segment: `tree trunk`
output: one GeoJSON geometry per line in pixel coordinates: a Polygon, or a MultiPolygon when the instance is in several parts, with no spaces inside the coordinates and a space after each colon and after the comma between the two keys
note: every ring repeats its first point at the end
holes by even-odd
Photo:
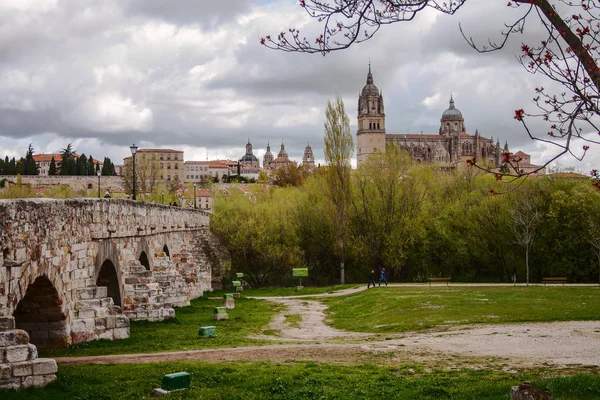
{"type": "Polygon", "coordinates": [[[341,261],[340,266],[340,284],[345,284],[345,272],[344,261],[341,261]]]}
{"type": "Polygon", "coordinates": [[[527,244],[526,249],[526,278],[527,286],[529,286],[529,272],[528,255],[529,247],[527,244]]]}
{"type": "Polygon", "coordinates": [[[600,253],[598,254],[599,268],[599,286],[600,284],[600,253]]]}

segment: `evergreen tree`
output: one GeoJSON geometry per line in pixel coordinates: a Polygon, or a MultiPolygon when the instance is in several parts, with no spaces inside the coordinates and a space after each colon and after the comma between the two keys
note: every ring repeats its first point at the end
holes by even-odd
{"type": "Polygon", "coordinates": [[[102,176],[112,176],[115,174],[115,170],[114,165],[110,159],[111,158],[105,157],[102,169],[102,176]]]}
{"type": "Polygon", "coordinates": [[[94,175],[96,170],[95,167],[95,161],[91,155],[90,156],[88,159],[88,161],[87,174],[90,176],[94,175]]]}
{"type": "Polygon", "coordinates": [[[67,147],[61,151],[61,161],[58,166],[59,170],[59,175],[76,175],[77,170],[75,160],[75,149],[72,148],[72,144],[70,142],[67,147]]]}
{"type": "MultiPolygon", "coordinates": [[[[17,166],[16,159],[13,157],[8,164],[8,175],[16,175],[17,173],[17,166]]],[[[6,159],[8,160],[8,156],[6,159]]]]}
{"type": "Polygon", "coordinates": [[[54,157],[55,156],[52,156],[49,168],[49,175],[52,176],[56,175],[57,173],[57,168],[56,163],[54,157]]]}
{"type": "Polygon", "coordinates": [[[5,164],[4,160],[0,158],[0,175],[4,175],[6,174],[5,171],[5,164]]]}
{"type": "Polygon", "coordinates": [[[24,175],[25,165],[25,159],[21,157],[18,162],[16,162],[15,170],[15,174],[18,175],[24,175]]]}
{"type": "Polygon", "coordinates": [[[23,161],[23,171],[22,175],[37,175],[37,166],[35,161],[33,157],[33,148],[32,144],[30,144],[24,160],[23,161]]]}
{"type": "Polygon", "coordinates": [[[78,176],[87,176],[88,174],[88,162],[87,158],[85,154],[83,154],[77,159],[76,163],[77,173],[78,176]]]}

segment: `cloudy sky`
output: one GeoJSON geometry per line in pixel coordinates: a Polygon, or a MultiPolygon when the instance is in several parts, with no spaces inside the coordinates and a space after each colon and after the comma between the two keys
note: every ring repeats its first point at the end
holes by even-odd
{"type": "MultiPolygon", "coordinates": [[[[553,152],[529,139],[513,117],[515,108],[533,109],[534,88],[539,84],[549,86],[542,78],[528,74],[515,59],[522,41],[537,40],[540,30],[533,19],[525,37],[515,37],[504,51],[481,55],[468,46],[459,31],[459,22],[467,33],[482,43],[498,37],[504,22],[514,20],[520,12],[506,8],[506,1],[469,1],[454,17],[427,10],[414,21],[385,27],[370,41],[327,56],[276,52],[259,45],[261,37],[294,27],[310,32],[319,26],[292,0],[0,0],[0,155],[23,156],[30,142],[37,153],[57,152],[71,142],[78,152],[121,163],[133,142],[142,147],[163,147],[185,150],[185,160],[198,160],[241,157],[248,137],[261,160],[268,141],[276,152],[283,141],[291,158],[300,159],[307,142],[312,146],[318,161],[323,159],[323,124],[326,101],[342,94],[355,130],[357,95],[365,83],[369,60],[376,84],[384,93],[388,133],[438,133],[440,115],[447,107],[451,92],[466,121],[467,132],[508,141],[511,150],[522,150],[532,154],[534,163],[543,161],[553,152]]],[[[582,164],[565,157],[559,162],[586,171],[597,166],[600,157],[593,148],[582,164]]],[[[545,133],[544,126],[533,126],[545,133]]]]}

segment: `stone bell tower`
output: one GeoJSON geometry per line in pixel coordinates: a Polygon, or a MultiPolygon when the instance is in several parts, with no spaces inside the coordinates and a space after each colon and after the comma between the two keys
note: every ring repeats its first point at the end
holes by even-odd
{"type": "Polygon", "coordinates": [[[385,117],[383,99],[382,94],[374,84],[370,63],[367,77],[367,81],[359,96],[358,103],[358,119],[357,142],[357,165],[359,166],[366,161],[369,155],[378,151],[385,152],[385,117]]]}

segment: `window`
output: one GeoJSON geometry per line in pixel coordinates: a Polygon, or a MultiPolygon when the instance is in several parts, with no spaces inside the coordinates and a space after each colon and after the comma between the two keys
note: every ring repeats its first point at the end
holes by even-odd
{"type": "Polygon", "coordinates": [[[174,160],[178,160],[178,156],[176,153],[174,156],[174,160]]]}
{"type": "Polygon", "coordinates": [[[167,175],[167,180],[170,181],[171,179],[171,175],[167,175]]]}
{"type": "Polygon", "coordinates": [[[163,160],[164,158],[164,154],[160,154],[160,160],[163,160]]]}
{"type": "Polygon", "coordinates": [[[169,169],[171,169],[171,165],[169,162],[167,165],[167,169],[171,170],[169,169]]]}
{"type": "Polygon", "coordinates": [[[175,164],[174,169],[178,169],[178,164],[175,164]]]}
{"type": "Polygon", "coordinates": [[[377,123],[377,129],[380,129],[380,123],[377,123]]]}

